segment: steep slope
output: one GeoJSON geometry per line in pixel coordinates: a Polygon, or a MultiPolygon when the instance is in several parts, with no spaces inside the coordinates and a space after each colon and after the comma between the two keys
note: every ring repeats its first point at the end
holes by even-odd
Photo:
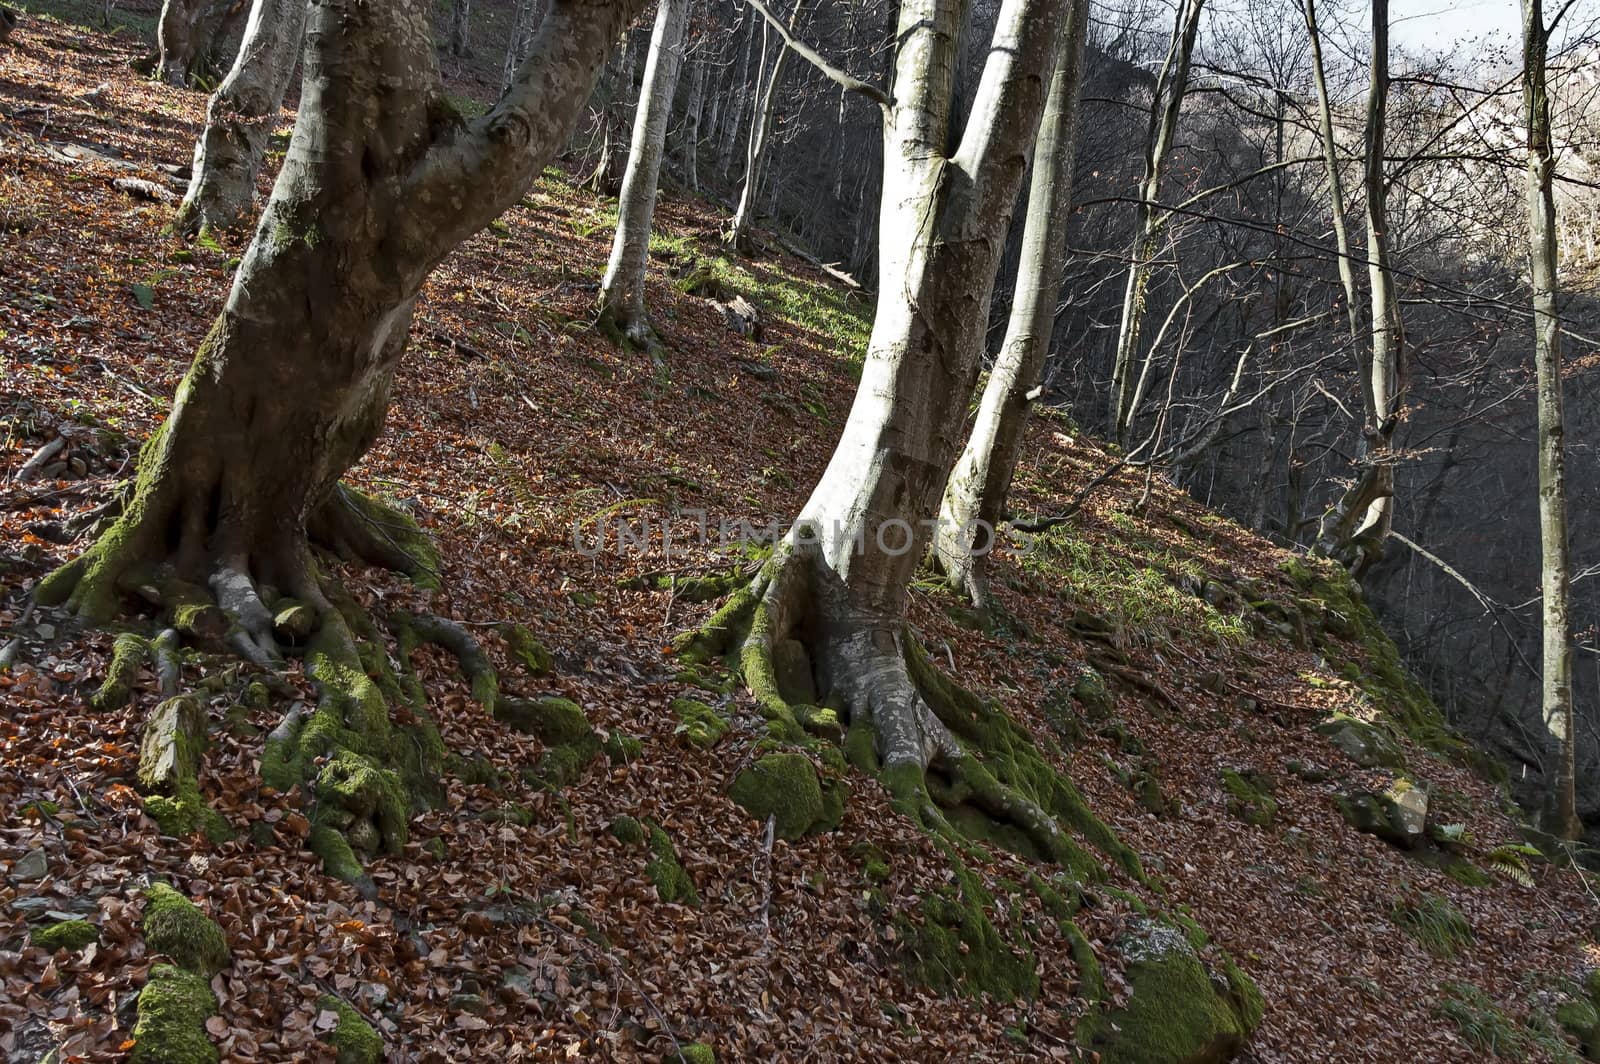
{"type": "Polygon", "coordinates": [[[137,1058],[165,1016],[231,1060],[295,1060],[337,1043],[341,1060],[372,1059],[367,1022],[392,1059],[655,1059],[806,1060],[1172,1059],[1174,1039],[1228,1052],[1264,1004],[1249,1050],[1256,1060],[1482,1060],[1488,1038],[1510,1059],[1574,1059],[1555,1013],[1585,1029],[1595,898],[1581,875],[1500,845],[1522,841],[1496,784],[1479,776],[1344,584],[1132,471],[1057,415],[1035,425],[1018,478],[1019,510],[1052,516],[1106,473],[1076,516],[1000,558],[994,578],[1006,621],[988,634],[931,585],[916,594],[912,622],[938,669],[1005,708],[1012,747],[1082,790],[1084,863],[1064,871],[1012,854],[1016,838],[955,852],[898,816],[878,784],[823,751],[776,750],[753,703],[719,668],[687,669],[666,648],[706,618],[759,551],[724,523],[765,527],[795,510],[823,466],[849,404],[870,311],[795,259],[729,260],[704,204],[664,201],[650,299],[670,350],[664,368],[616,347],[588,325],[610,235],[611,208],[549,173],[524,204],[454,257],[428,287],[388,430],[358,471],[358,485],[407,509],[438,544],[437,590],[379,571],[344,569],[354,599],[387,625],[369,672],[421,697],[390,712],[433,717],[449,753],[435,806],[413,818],[402,853],[368,860],[366,893],[323,872],[302,792],[278,793],[261,780],[268,733],[310,695],[295,667],[278,690],[225,654],[186,654],[181,677],[208,734],[186,825],[141,793],[141,749],[160,679],[137,668],[126,706],[91,703],[115,665],[113,632],[81,632],[24,604],[31,584],[71,553],[71,528],[105,498],[155,424],[228,285],[233,247],[187,247],[161,234],[171,208],[112,182],[185,163],[205,100],[131,77],[132,44],[31,18],[0,56],[0,313],[6,493],[0,508],[0,619],[14,662],[1,674],[0,876],[0,1051],[31,1064],[55,1044],[86,1059],[137,1058]],[[429,617],[448,618],[480,641],[503,691],[545,708],[537,721],[494,720],[453,654],[417,640],[429,617]],[[767,317],[758,341],[730,333],[710,295],[752,297],[767,317]],[[796,782],[772,808],[789,839],[766,834],[754,766],[796,782]],[[10,483],[29,457],[64,434],[41,479],[10,483]]]}

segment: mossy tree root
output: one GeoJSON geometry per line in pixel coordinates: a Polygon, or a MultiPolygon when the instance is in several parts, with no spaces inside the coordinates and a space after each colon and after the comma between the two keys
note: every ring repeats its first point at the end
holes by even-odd
{"type": "Polygon", "coordinates": [[[1075,830],[1132,876],[1143,878],[1138,859],[1088,808],[1070,781],[1049,765],[1030,736],[1002,713],[937,673],[912,634],[898,619],[878,621],[841,615],[820,634],[800,620],[830,609],[830,602],[812,603],[811,558],[803,548],[789,543],[777,549],[749,586],[736,593],[701,628],[682,637],[675,648],[680,657],[697,664],[719,656],[732,657],[776,738],[803,742],[807,733],[843,739],[849,760],[880,778],[902,812],[935,833],[963,841],[977,837],[1093,876],[1100,863],[1075,843],[1065,828],[1075,830]],[[794,700],[794,671],[809,673],[826,692],[822,707],[794,700]]]}

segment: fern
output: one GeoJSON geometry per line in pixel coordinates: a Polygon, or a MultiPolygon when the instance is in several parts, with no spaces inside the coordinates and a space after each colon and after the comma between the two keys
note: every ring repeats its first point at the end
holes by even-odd
{"type": "Polygon", "coordinates": [[[1524,844],[1503,844],[1490,851],[1486,856],[1486,862],[1495,871],[1526,887],[1533,888],[1536,884],[1528,861],[1529,857],[1539,857],[1543,856],[1537,848],[1524,844]]]}

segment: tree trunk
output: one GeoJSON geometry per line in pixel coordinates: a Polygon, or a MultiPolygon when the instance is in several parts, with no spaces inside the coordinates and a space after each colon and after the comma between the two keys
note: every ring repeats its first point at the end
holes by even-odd
{"type": "Polygon", "coordinates": [[[1323,518],[1315,550],[1340,561],[1359,579],[1380,557],[1393,520],[1395,482],[1392,447],[1399,420],[1406,379],[1406,358],[1399,306],[1393,287],[1384,161],[1388,86],[1388,0],[1374,0],[1372,7],[1372,50],[1364,148],[1364,179],[1366,198],[1367,254],[1371,327],[1370,358],[1366,367],[1363,437],[1364,451],[1356,479],[1323,518]]]}
{"type": "MultiPolygon", "coordinates": [[[[1060,858],[1066,838],[1051,814],[994,775],[955,737],[973,723],[919,653],[903,626],[907,589],[924,551],[973,387],[999,256],[1040,117],[1067,5],[1059,0],[1004,0],[970,121],[955,151],[945,151],[960,5],[956,0],[907,0],[900,6],[893,100],[886,104],[878,308],[855,402],[829,466],[756,584],[724,610],[749,609],[750,625],[740,654],[745,676],[780,736],[794,736],[802,727],[833,734],[843,725],[866,740],[850,747],[864,767],[878,770],[901,808],[931,827],[943,822],[938,797],[1018,827],[1047,857],[1060,858]],[[777,690],[774,653],[807,664],[832,710],[792,705],[777,690]],[[933,788],[929,770],[952,785],[933,788]]],[[[713,644],[725,629],[713,625],[706,636],[713,644]]]]}
{"type": "Polygon", "coordinates": [[[723,132],[718,151],[718,173],[724,179],[728,178],[733,161],[733,153],[743,127],[745,109],[752,94],[748,89],[750,65],[758,40],[765,41],[755,28],[754,21],[758,17],[752,10],[745,15],[744,40],[745,44],[731,90],[732,109],[723,132]]]}
{"type": "Polygon", "coordinates": [[[188,84],[189,73],[197,53],[204,43],[199,40],[199,22],[209,0],[164,0],[157,28],[158,55],[156,73],[159,78],[174,86],[183,87],[188,84]]]}
{"type": "Polygon", "coordinates": [[[513,17],[513,26],[504,62],[500,91],[502,96],[514,85],[517,73],[526,59],[535,33],[543,17],[544,0],[518,0],[513,17]]]}
{"type": "Polygon", "coordinates": [[[273,117],[279,113],[299,54],[307,8],[306,0],[255,0],[234,66],[208,104],[207,122],[197,142],[190,185],[173,225],[176,230],[189,235],[206,228],[236,229],[252,216],[255,187],[273,117]]]}
{"type": "Polygon", "coordinates": [[[700,192],[698,166],[700,144],[701,114],[704,106],[706,71],[707,62],[702,53],[692,62],[690,86],[685,109],[685,124],[682,148],[682,162],[686,184],[695,193],[700,192]]]}
{"type": "Polygon", "coordinates": [[[1558,748],[1555,773],[1549,783],[1554,832],[1563,838],[1578,839],[1583,828],[1577,814],[1575,786],[1576,741],[1572,685],[1572,647],[1570,605],[1571,568],[1567,522],[1562,369],[1553,178],[1554,168],[1550,106],[1545,77],[1548,31],[1543,19],[1541,0],[1523,0],[1524,57],[1525,63],[1523,90],[1528,141],[1527,190],[1538,417],[1538,477],[1543,609],[1542,709],[1545,723],[1558,748]]]}
{"type": "MultiPolygon", "coordinates": [[[[763,27],[761,64],[755,88],[758,101],[747,146],[745,175],[738,203],[726,236],[727,243],[741,250],[747,250],[748,233],[757,211],[758,198],[767,155],[777,96],[789,50],[780,39],[775,52],[768,49],[768,38],[778,36],[770,27],[763,27]]],[[[798,20],[803,0],[797,0],[788,22],[792,31],[798,20]]]]}
{"type": "MultiPolygon", "coordinates": [[[[1331,101],[1327,84],[1315,4],[1317,0],[1303,0],[1303,12],[1310,45],[1312,74],[1317,97],[1319,128],[1330,192],[1330,208],[1338,258],[1338,270],[1346,301],[1346,317],[1353,344],[1360,345],[1359,296],[1354,267],[1354,259],[1345,218],[1346,202],[1338,158],[1338,151],[1333,122],[1331,101]]],[[[1362,360],[1359,347],[1352,352],[1359,366],[1362,360]]]]}
{"type": "MultiPolygon", "coordinates": [[[[516,201],[560,145],[591,88],[598,66],[632,11],[632,4],[557,3],[512,94],[481,119],[464,123],[446,103],[435,63],[426,3],[418,0],[373,4],[352,0],[324,0],[313,8],[299,118],[277,185],[225,305],[174,400],[172,412],[142,453],[134,496],[120,518],[86,553],[40,585],[40,601],[67,602],[87,619],[105,619],[116,611],[120,593],[158,567],[190,585],[249,577],[324,606],[309,560],[306,526],[323,506],[340,501],[334,485],[379,433],[417,294],[430,272],[453,248],[516,201]]],[[[230,603],[258,630],[258,615],[242,592],[230,603]]]]}
{"type": "Polygon", "coordinates": [[[1139,343],[1146,297],[1159,235],[1166,220],[1157,212],[1161,180],[1176,134],[1188,83],[1192,54],[1205,0],[1185,0],[1179,7],[1168,53],[1153,93],[1133,242],[1119,328],[1112,383],[1111,422],[1118,444],[1126,444],[1132,416],[1139,343]]]}
{"type": "Polygon", "coordinates": [[[618,204],[618,221],[608,266],[601,285],[599,300],[602,318],[612,323],[628,341],[654,352],[660,345],[648,320],[644,295],[651,229],[665,139],[682,60],[682,43],[690,0],[659,0],[632,136],[630,152],[618,204]]]}
{"type": "Polygon", "coordinates": [[[469,55],[471,8],[471,0],[453,0],[450,41],[450,51],[453,56],[460,58],[469,55]]]}
{"type": "Polygon", "coordinates": [[[1005,504],[1036,386],[1050,350],[1057,302],[1065,272],[1067,227],[1071,209],[1078,99],[1081,86],[1088,0],[1073,0],[1033,153],[1033,166],[1018,274],[1005,337],[985,387],[971,434],[948,480],[934,536],[933,558],[953,589],[964,593],[981,612],[989,609],[985,562],[1005,515],[1005,504]]]}

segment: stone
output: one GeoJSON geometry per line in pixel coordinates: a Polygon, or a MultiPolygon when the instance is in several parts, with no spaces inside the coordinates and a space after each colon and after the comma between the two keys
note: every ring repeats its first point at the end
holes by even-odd
{"type": "Polygon", "coordinates": [[[14,864],[9,875],[13,882],[29,882],[43,879],[48,873],[48,861],[42,848],[30,851],[14,864]]]}
{"type": "Polygon", "coordinates": [[[1340,813],[1356,830],[1374,835],[1396,846],[1407,849],[1414,849],[1425,839],[1428,807],[1427,787],[1400,775],[1383,791],[1369,791],[1339,796],[1337,800],[1340,813]]]}
{"type": "Polygon", "coordinates": [[[1331,719],[1317,726],[1315,731],[1325,736],[1354,762],[1364,768],[1385,768],[1402,772],[1406,766],[1405,754],[1396,741],[1376,726],[1343,714],[1335,714],[1331,719]]]}

